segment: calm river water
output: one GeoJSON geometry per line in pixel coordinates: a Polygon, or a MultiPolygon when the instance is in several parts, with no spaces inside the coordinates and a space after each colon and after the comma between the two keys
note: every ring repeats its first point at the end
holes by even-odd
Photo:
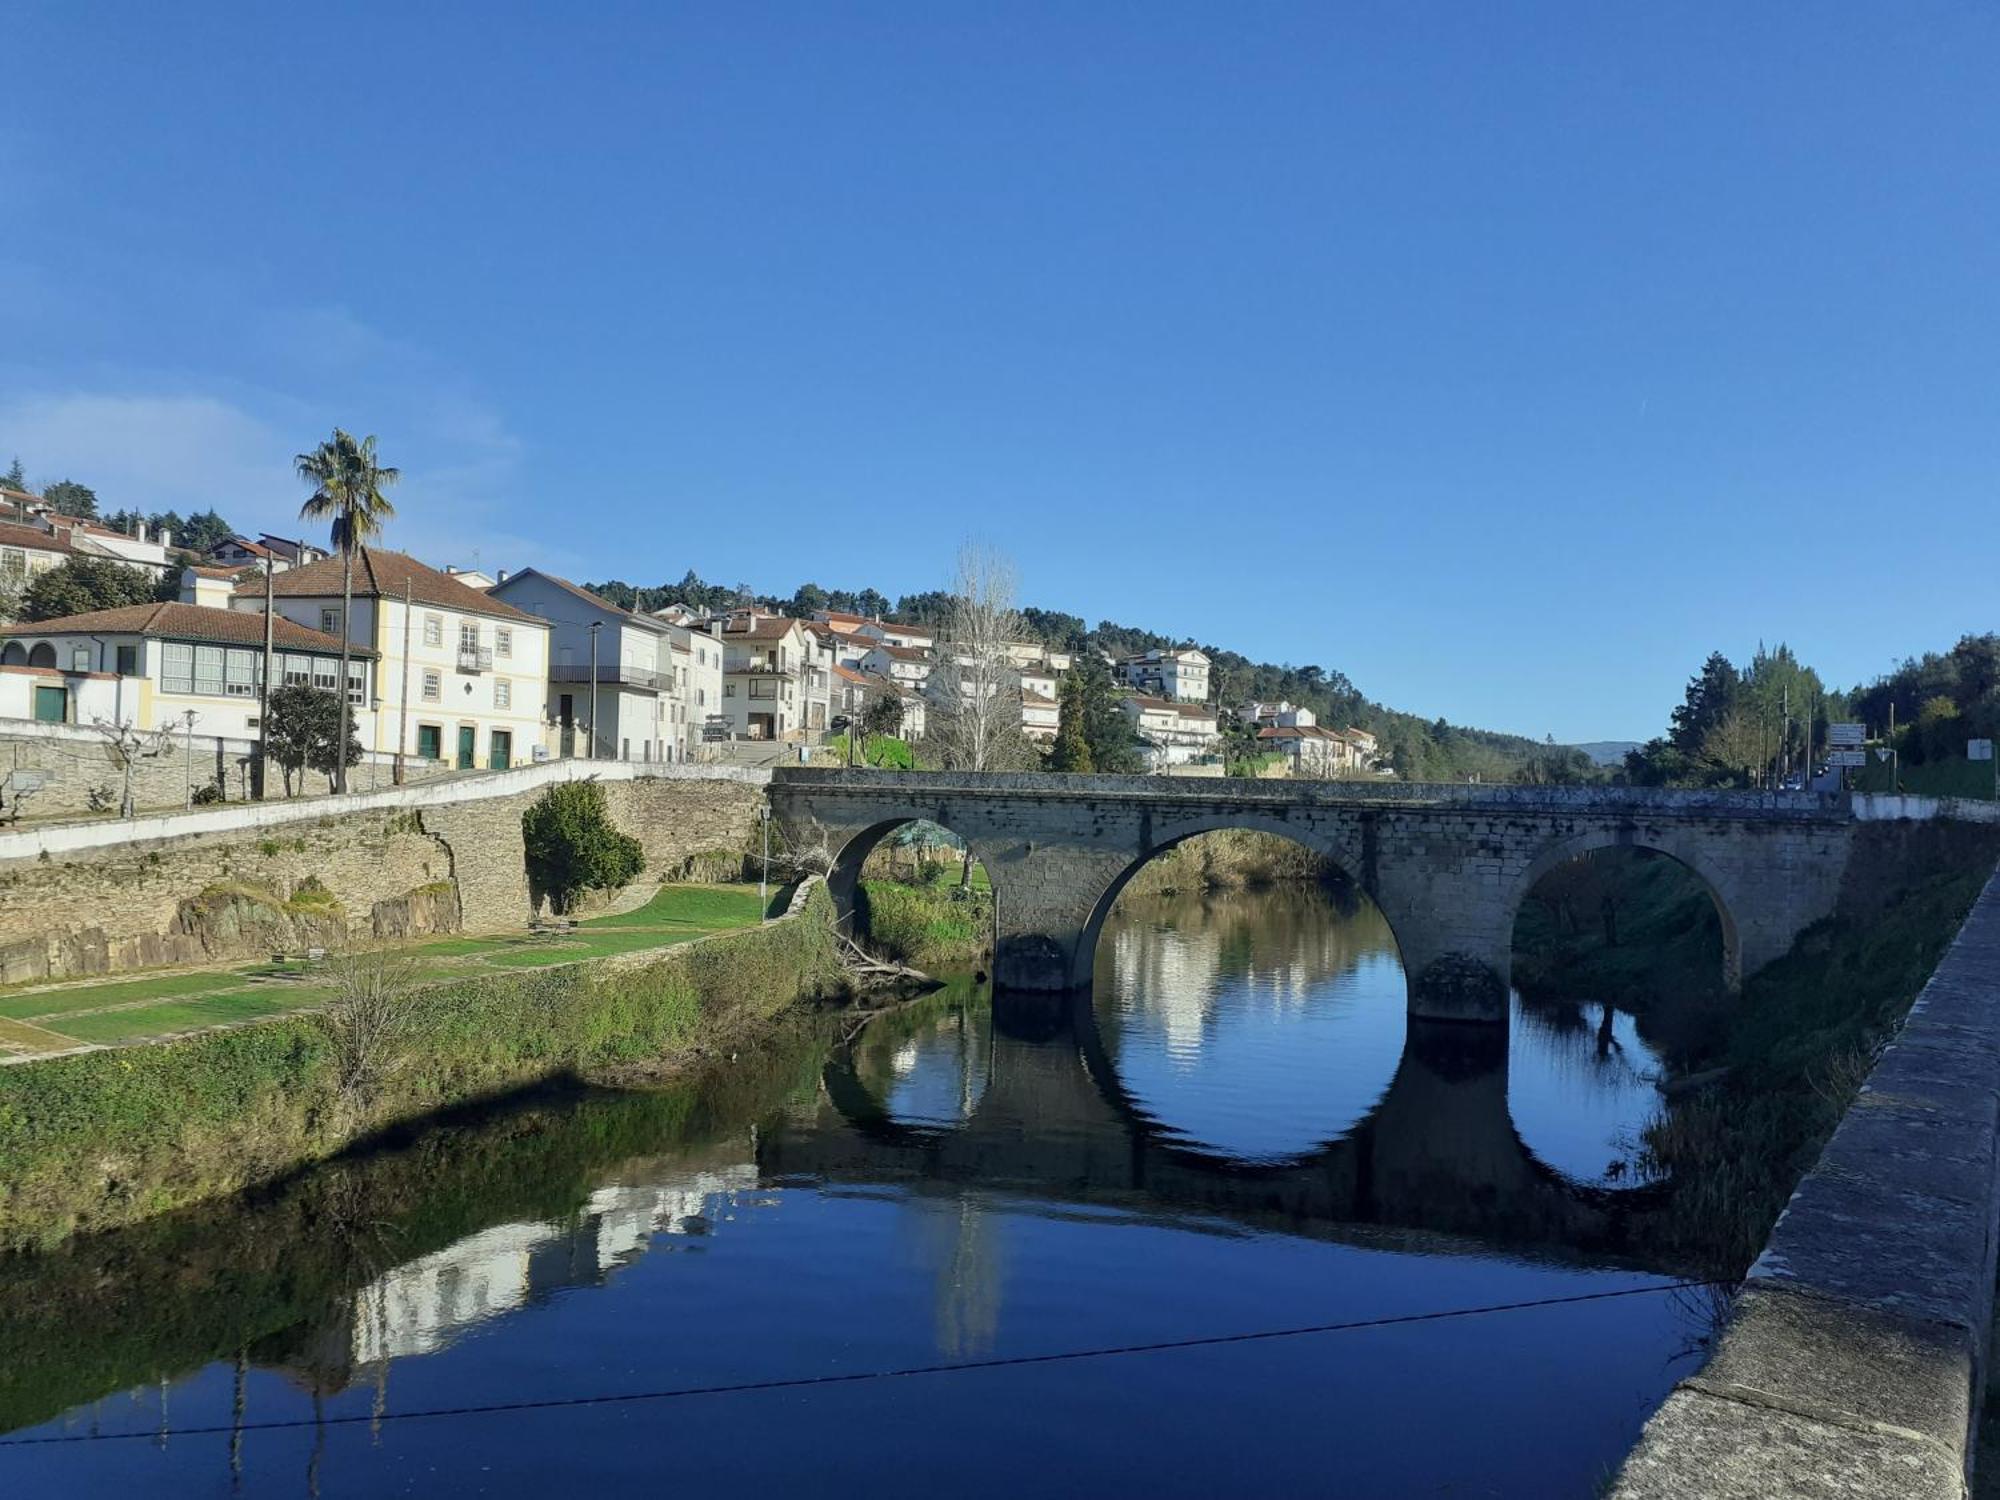
{"type": "Polygon", "coordinates": [[[1650,1054],[1623,1017],[1518,1006],[1508,1040],[1405,1022],[1402,970],[1380,916],[1301,891],[1129,903],[1106,929],[1090,1007],[1001,1006],[966,984],[875,1019],[848,1042],[815,1027],[696,1086],[645,1094],[585,1094],[444,1124],[378,1154],[311,1172],[274,1193],[0,1264],[0,1494],[15,1496],[743,1494],[1589,1496],[1696,1353],[1708,1310],[1638,1245],[1630,1138],[1654,1107],[1650,1054]]]}

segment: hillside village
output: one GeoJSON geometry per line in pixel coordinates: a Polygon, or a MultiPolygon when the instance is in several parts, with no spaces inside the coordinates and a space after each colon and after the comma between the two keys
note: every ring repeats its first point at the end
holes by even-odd
{"type": "Polygon", "coordinates": [[[1059,650],[1018,631],[988,643],[952,639],[950,629],[826,606],[795,614],[755,604],[697,608],[680,601],[644,611],[536,566],[493,572],[432,563],[364,541],[348,560],[329,546],[273,533],[212,535],[195,551],[166,526],[123,515],[123,526],[64,512],[34,491],[0,488],[0,580],[11,623],[0,627],[0,721],[135,736],[177,734],[217,745],[216,798],[246,789],[271,688],[308,687],[332,693],[341,681],[343,571],[350,573],[345,687],[369,784],[570,757],[637,762],[952,764],[939,727],[978,699],[981,718],[1000,721],[980,764],[992,769],[1061,768],[1065,703],[1083,704],[1083,678],[1103,684],[1129,764],[1107,767],[1173,775],[1249,774],[1329,778],[1386,775],[1373,733],[1319,721],[1311,708],[1288,700],[1223,702],[1210,654],[1191,645],[1120,653],[1059,650]],[[21,601],[47,597],[101,607],[33,610],[21,601]]]}

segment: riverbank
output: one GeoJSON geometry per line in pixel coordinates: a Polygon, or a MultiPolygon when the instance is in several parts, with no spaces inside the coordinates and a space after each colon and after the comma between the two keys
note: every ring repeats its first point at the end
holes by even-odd
{"type": "Polygon", "coordinates": [[[451,1114],[414,1135],[295,1174],[264,1192],[168,1213],[102,1234],[80,1235],[48,1253],[0,1257],[0,1432],[35,1424],[75,1406],[158,1381],[163,1375],[245,1357],[335,1391],[358,1376],[355,1328],[376,1307],[363,1294],[390,1267],[404,1267],[500,1225],[558,1225],[583,1213],[606,1181],[657,1174],[658,1152],[670,1152],[671,1170],[699,1184],[703,1173],[740,1174],[749,1128],[763,1113],[812,1094],[836,1027],[827,1019],[795,1014],[773,1021],[757,1047],[697,1068],[673,1083],[643,1091],[545,1090],[493,1109],[451,1114]]]}
{"type": "Polygon", "coordinates": [[[1655,1228],[1661,1244],[1722,1278],[1740,1278],[1763,1247],[1781,1210],[1850,1107],[1884,1046],[1896,1033],[1993,872],[1996,852],[1992,831],[1940,828],[1911,833],[1893,846],[1856,852],[1864,872],[1844,893],[1840,912],[1804,932],[1787,956],[1747,979],[1741,995],[1705,1013],[1703,1023],[1675,1025],[1672,1105],[1641,1134],[1641,1165],[1648,1173],[1671,1178],[1676,1188],[1655,1228]]]}
{"type": "Polygon", "coordinates": [[[1144,865],[1125,886],[1122,894],[1153,896],[1212,890],[1257,889],[1281,884],[1333,883],[1341,877],[1335,865],[1299,842],[1259,831],[1230,829],[1197,835],[1176,845],[1144,865]]]}
{"type": "Polygon", "coordinates": [[[0,1069],[0,1249],[52,1242],[72,1233],[128,1223],[268,1181],[402,1124],[447,1108],[565,1079],[608,1078],[700,1053],[801,1000],[836,992],[842,984],[824,888],[816,888],[796,916],[663,949],[642,930],[604,939],[611,951],[572,962],[535,954],[551,966],[501,970],[425,986],[417,992],[413,1023],[358,1087],[353,1078],[352,1043],[323,1012],[304,1012],[155,1044],[57,1057],[0,1069]]]}

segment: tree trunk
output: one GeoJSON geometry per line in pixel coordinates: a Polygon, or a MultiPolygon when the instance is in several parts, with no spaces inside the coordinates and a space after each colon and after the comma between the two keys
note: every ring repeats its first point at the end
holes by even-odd
{"type": "Polygon", "coordinates": [[[347,737],[349,704],[348,695],[348,672],[351,637],[351,581],[353,554],[353,522],[351,512],[343,539],[343,582],[341,620],[341,651],[336,693],[340,709],[339,728],[334,757],[336,762],[334,789],[336,793],[344,793],[347,787],[345,752],[347,737]]]}

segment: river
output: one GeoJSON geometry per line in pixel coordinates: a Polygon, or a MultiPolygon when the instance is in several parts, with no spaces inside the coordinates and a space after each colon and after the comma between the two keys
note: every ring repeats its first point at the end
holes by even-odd
{"type": "Polygon", "coordinates": [[[644,1094],[584,1092],[457,1118],[269,1191],[0,1263],[0,1486],[6,1495],[560,1495],[668,1490],[868,1496],[1280,1493],[1355,1496],[1591,1496],[1665,1392],[1696,1363],[1713,1309],[1644,1251],[1633,1135],[1655,1106],[1651,1053],[1623,1015],[1516,1003],[1510,1034],[1406,1022],[1402,971],[1380,915],[1306,890],[1125,902],[1104,932],[1094,998],[1085,1008],[993,999],[967,980],[867,1023],[809,1025],[695,1084],[644,1094]]]}

